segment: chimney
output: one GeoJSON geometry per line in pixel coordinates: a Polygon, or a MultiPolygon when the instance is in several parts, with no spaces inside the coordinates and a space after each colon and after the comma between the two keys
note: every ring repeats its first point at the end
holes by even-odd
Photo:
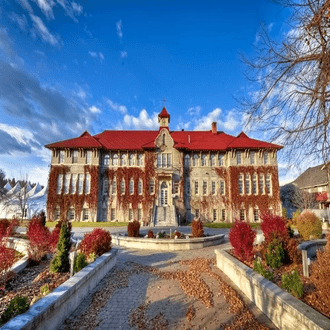
{"type": "Polygon", "coordinates": [[[216,122],[212,122],[212,134],[217,134],[217,123],[216,122]]]}

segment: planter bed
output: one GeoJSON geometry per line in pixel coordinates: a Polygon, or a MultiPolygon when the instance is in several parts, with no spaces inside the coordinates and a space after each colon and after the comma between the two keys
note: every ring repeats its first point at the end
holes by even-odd
{"type": "Polygon", "coordinates": [[[171,251],[190,250],[199,249],[210,246],[218,245],[222,243],[225,235],[223,234],[198,238],[174,239],[158,238],[160,239],[148,238],[139,238],[123,236],[118,234],[112,234],[112,240],[113,244],[130,248],[153,250],[166,251],[171,251]]]}
{"type": "Polygon", "coordinates": [[[330,329],[330,319],[329,319],[276,285],[254,271],[231,255],[225,250],[215,250],[217,262],[217,267],[228,276],[249,299],[254,302],[259,309],[280,329],[301,330],[313,329],[317,330],[326,329],[330,329]]]}
{"type": "Polygon", "coordinates": [[[54,290],[46,296],[37,302],[25,313],[14,318],[0,328],[3,330],[34,329],[54,330],[59,328],[64,321],[78,306],[84,298],[88,295],[115,264],[117,250],[114,249],[104,254],[54,290]]]}

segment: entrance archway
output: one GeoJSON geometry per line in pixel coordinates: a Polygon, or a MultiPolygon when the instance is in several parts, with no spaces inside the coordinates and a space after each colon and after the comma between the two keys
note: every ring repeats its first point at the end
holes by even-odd
{"type": "Polygon", "coordinates": [[[164,182],[166,181],[162,182],[160,189],[160,206],[167,206],[168,204],[168,186],[166,182],[164,182]]]}

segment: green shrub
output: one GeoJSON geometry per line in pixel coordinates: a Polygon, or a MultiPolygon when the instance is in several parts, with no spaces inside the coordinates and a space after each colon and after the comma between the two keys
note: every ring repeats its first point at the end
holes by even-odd
{"type": "Polygon", "coordinates": [[[298,273],[296,269],[292,272],[287,274],[283,274],[282,277],[282,288],[283,288],[290,293],[295,296],[299,298],[303,296],[303,285],[301,281],[298,273]]]}
{"type": "Polygon", "coordinates": [[[273,276],[272,272],[265,270],[264,270],[262,265],[261,260],[260,258],[256,258],[254,261],[254,268],[253,266],[254,271],[255,271],[264,277],[271,281],[273,280],[273,276]]]}
{"type": "Polygon", "coordinates": [[[134,220],[134,221],[128,223],[127,231],[128,235],[128,237],[139,237],[139,235],[140,223],[138,221],[134,220]]]}
{"type": "Polygon", "coordinates": [[[49,294],[50,290],[49,292],[49,286],[47,282],[46,284],[41,287],[40,290],[40,294],[45,296],[45,295],[49,294]]]}
{"type": "Polygon", "coordinates": [[[11,300],[8,306],[1,316],[1,324],[3,324],[7,322],[16,315],[24,313],[25,311],[29,309],[29,305],[28,298],[23,296],[17,296],[11,300]]]}
{"type": "Polygon", "coordinates": [[[298,209],[299,210],[295,210],[297,211],[293,213],[292,220],[293,225],[295,225],[296,227],[297,223],[297,218],[301,213],[302,212],[298,209]]]}
{"type": "Polygon", "coordinates": [[[308,211],[305,211],[297,217],[297,228],[300,234],[304,240],[314,239],[321,238],[322,234],[322,224],[318,217],[311,211],[306,210],[308,211]]]}
{"type": "Polygon", "coordinates": [[[285,257],[283,248],[282,243],[278,240],[274,239],[268,246],[268,251],[265,255],[266,264],[273,268],[277,268],[281,266],[282,266],[284,258],[285,257]]]}
{"type": "Polygon", "coordinates": [[[283,207],[282,210],[282,218],[286,219],[287,217],[287,209],[283,207]]]}
{"type": "Polygon", "coordinates": [[[66,224],[63,224],[61,228],[60,237],[57,246],[57,255],[53,258],[51,262],[50,267],[51,272],[55,273],[58,272],[62,272],[62,273],[70,271],[69,252],[71,245],[70,239],[71,237],[71,232],[67,226],[66,224]]]}
{"type": "Polygon", "coordinates": [[[78,253],[75,258],[74,263],[73,269],[74,273],[76,273],[78,272],[86,266],[89,264],[86,261],[86,256],[82,253],[78,253]]]}

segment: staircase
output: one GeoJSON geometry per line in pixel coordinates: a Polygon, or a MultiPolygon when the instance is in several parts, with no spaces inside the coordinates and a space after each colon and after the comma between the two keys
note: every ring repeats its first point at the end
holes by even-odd
{"type": "Polygon", "coordinates": [[[153,222],[155,227],[157,226],[159,227],[164,226],[162,227],[169,226],[176,226],[178,225],[176,217],[175,208],[174,206],[155,206],[156,210],[155,210],[153,222]]]}

